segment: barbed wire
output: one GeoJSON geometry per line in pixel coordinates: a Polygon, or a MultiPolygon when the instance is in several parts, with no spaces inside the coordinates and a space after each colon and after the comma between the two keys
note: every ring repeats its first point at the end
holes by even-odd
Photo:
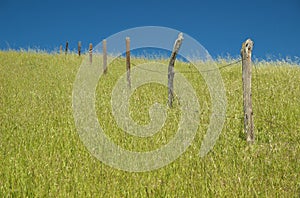
{"type": "MultiPolygon", "coordinates": [[[[242,61],[241,59],[238,60],[233,62],[219,67],[210,69],[209,70],[205,70],[199,71],[202,72],[208,72],[222,69],[236,64],[242,61]]],[[[134,67],[141,70],[143,70],[153,72],[161,74],[166,74],[159,71],[150,69],[149,69],[138,67],[134,67]]],[[[176,72],[174,73],[198,73],[200,72],[198,71],[178,71],[176,72]]],[[[136,64],[132,63],[130,63],[132,64],[130,65],[137,66],[136,64]]]]}

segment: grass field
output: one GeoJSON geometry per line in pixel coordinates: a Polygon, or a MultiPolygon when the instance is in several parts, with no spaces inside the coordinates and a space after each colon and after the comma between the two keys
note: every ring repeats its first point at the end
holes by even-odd
{"type": "MultiPolygon", "coordinates": [[[[220,70],[226,88],[227,106],[226,120],[222,132],[213,149],[203,158],[199,158],[199,150],[209,122],[211,104],[208,90],[201,75],[196,73],[187,73],[183,74],[194,87],[201,107],[200,122],[196,136],[192,144],[185,153],[172,163],[160,169],[148,172],[132,173],[115,169],[104,164],[91,155],[80,139],[74,123],[72,104],[72,90],[76,75],[83,58],[73,54],[66,55],[26,52],[0,52],[0,197],[92,197],[262,197],[300,197],[300,67],[280,62],[266,63],[262,62],[254,64],[252,81],[253,103],[256,141],[252,146],[246,143],[243,133],[241,63],[220,70]]],[[[118,59],[109,66],[108,74],[100,79],[96,92],[97,115],[101,118],[100,124],[111,139],[121,146],[129,150],[142,151],[155,149],[166,143],[174,136],[180,114],[176,100],[174,109],[168,111],[167,121],[159,133],[150,138],[139,138],[128,135],[118,127],[111,112],[110,100],[111,92],[120,75],[125,72],[125,59],[118,59]]],[[[141,87],[135,91],[130,100],[131,117],[138,123],[143,124],[149,122],[149,108],[154,102],[167,103],[167,89],[159,84],[150,84],[141,87]]],[[[179,71],[188,69],[189,64],[177,62],[175,66],[179,71]]],[[[133,59],[134,64],[146,62],[146,59],[133,59]]],[[[225,65],[227,61],[217,61],[218,66],[225,65]]]]}

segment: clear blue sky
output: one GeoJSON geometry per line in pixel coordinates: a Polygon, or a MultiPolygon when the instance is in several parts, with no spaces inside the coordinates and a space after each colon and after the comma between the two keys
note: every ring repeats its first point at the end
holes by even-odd
{"type": "Polygon", "coordinates": [[[58,48],[60,44],[64,44],[67,39],[71,48],[76,48],[77,42],[82,41],[83,47],[87,48],[88,42],[96,43],[113,34],[126,29],[141,26],[163,26],[173,28],[188,34],[200,42],[209,52],[213,57],[230,55],[234,57],[238,57],[241,44],[248,37],[252,38],[255,43],[253,54],[255,58],[264,59],[268,56],[283,57],[300,57],[300,0],[254,0],[250,1],[238,0],[234,1],[226,0],[217,1],[213,0],[202,1],[198,0],[145,0],[109,0],[105,1],[95,0],[91,1],[77,0],[68,1],[58,0],[0,0],[0,49],[4,50],[8,49],[33,48],[45,49],[51,51],[58,48]]]}

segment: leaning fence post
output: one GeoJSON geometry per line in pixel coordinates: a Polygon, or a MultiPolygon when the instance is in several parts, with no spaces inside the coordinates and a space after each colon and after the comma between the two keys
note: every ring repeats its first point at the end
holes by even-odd
{"type": "Polygon", "coordinates": [[[127,77],[128,87],[131,88],[131,84],[130,73],[130,38],[128,37],[126,37],[126,65],[127,77]]]}
{"type": "Polygon", "coordinates": [[[254,142],[254,131],[253,114],[252,103],[251,82],[251,77],[252,71],[251,62],[251,58],[253,46],[254,42],[250,39],[247,39],[242,45],[241,53],[242,61],[242,70],[243,90],[243,98],[244,118],[244,128],[246,135],[247,142],[251,143],[254,142]]]}
{"type": "Polygon", "coordinates": [[[102,48],[103,46],[103,73],[106,74],[107,72],[107,49],[106,40],[104,39],[102,44],[103,44],[102,48]]]}
{"type": "Polygon", "coordinates": [[[173,89],[174,71],[174,67],[176,56],[182,43],[183,39],[183,34],[181,33],[179,33],[178,37],[175,42],[172,53],[171,55],[169,64],[168,69],[168,101],[169,107],[172,107],[173,99],[173,89]]]}
{"type": "Polygon", "coordinates": [[[69,44],[68,41],[66,41],[65,52],[66,55],[68,52],[68,48],[69,44]]]}
{"type": "Polygon", "coordinates": [[[92,56],[93,46],[91,42],[89,45],[89,61],[91,65],[92,63],[92,56]]]}
{"type": "Polygon", "coordinates": [[[78,54],[80,57],[81,53],[81,41],[79,41],[78,44],[78,54]]]}

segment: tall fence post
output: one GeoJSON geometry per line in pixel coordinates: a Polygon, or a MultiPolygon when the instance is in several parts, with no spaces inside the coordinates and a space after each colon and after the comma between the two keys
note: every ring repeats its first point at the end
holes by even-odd
{"type": "Polygon", "coordinates": [[[131,88],[131,84],[130,73],[130,38],[128,37],[126,37],[126,65],[127,77],[128,87],[131,88]]]}
{"type": "Polygon", "coordinates": [[[89,61],[91,65],[92,63],[92,56],[93,46],[91,42],[89,45],[89,61]]]}
{"type": "Polygon", "coordinates": [[[78,44],[78,55],[81,56],[81,41],[79,41],[78,44]]]}
{"type": "Polygon", "coordinates": [[[173,97],[174,97],[173,93],[173,89],[174,71],[174,66],[176,58],[176,56],[179,50],[183,40],[183,34],[181,33],[179,33],[178,37],[175,42],[172,53],[170,59],[168,69],[168,101],[169,107],[172,107],[173,101],[173,97]]]}
{"type": "Polygon", "coordinates": [[[104,39],[102,43],[103,47],[102,45],[103,49],[103,73],[106,74],[107,72],[107,49],[106,40],[104,39]]]}
{"type": "Polygon", "coordinates": [[[252,143],[254,142],[254,130],[253,115],[252,102],[251,81],[252,69],[251,64],[251,58],[253,46],[254,42],[250,39],[247,39],[242,45],[241,53],[242,61],[242,70],[243,90],[243,99],[244,119],[244,129],[246,134],[246,138],[247,142],[252,143]]]}
{"type": "Polygon", "coordinates": [[[68,52],[68,48],[69,44],[68,41],[66,41],[65,52],[66,55],[68,52]]]}

